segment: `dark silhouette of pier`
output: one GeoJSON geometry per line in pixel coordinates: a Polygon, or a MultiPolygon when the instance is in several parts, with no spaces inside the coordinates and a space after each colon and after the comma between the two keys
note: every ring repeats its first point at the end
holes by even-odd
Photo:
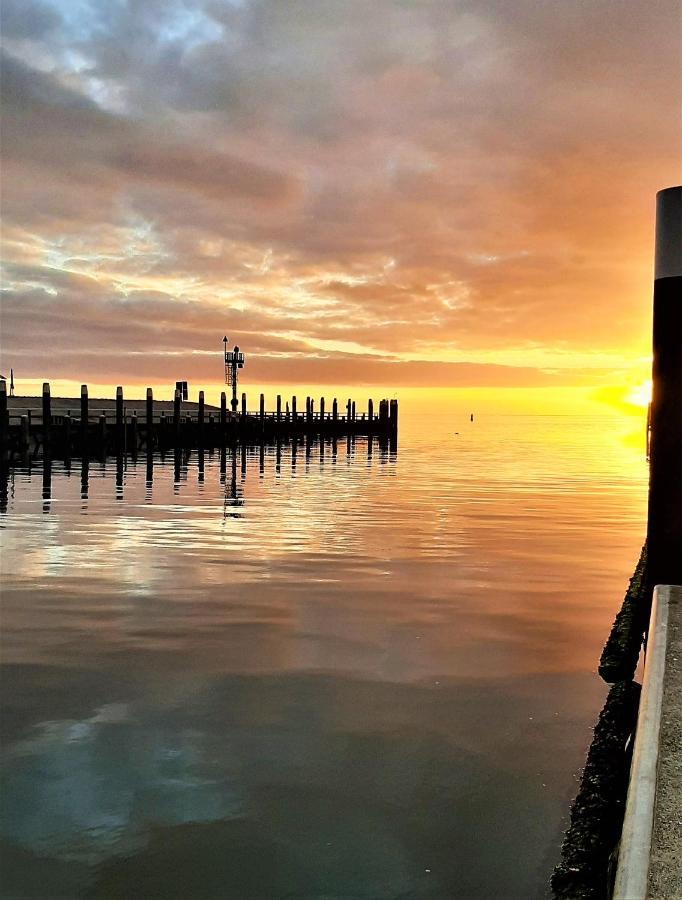
{"type": "Polygon", "coordinates": [[[328,406],[323,396],[317,403],[310,395],[305,400],[305,410],[298,410],[296,395],[282,403],[282,395],[277,395],[275,411],[266,411],[264,395],[260,394],[258,410],[249,410],[246,393],[242,393],[240,406],[228,410],[226,394],[222,391],[220,406],[206,405],[203,391],[199,392],[197,402],[184,401],[178,389],[172,401],[155,401],[151,387],[146,389],[146,399],[125,399],[122,387],[118,387],[114,399],[90,399],[87,386],[82,385],[80,398],[52,398],[49,383],[44,383],[41,397],[8,397],[5,383],[0,381],[0,440],[3,456],[12,459],[16,454],[101,455],[172,449],[211,449],[237,443],[270,443],[290,439],[355,437],[361,435],[396,441],[398,426],[398,400],[379,400],[376,414],[373,400],[369,400],[365,411],[360,414],[352,398],[341,409],[335,397],[328,406]]]}

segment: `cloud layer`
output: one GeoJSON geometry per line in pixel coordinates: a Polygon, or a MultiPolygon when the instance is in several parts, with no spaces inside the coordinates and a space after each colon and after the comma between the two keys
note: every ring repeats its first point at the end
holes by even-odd
{"type": "Polygon", "coordinates": [[[33,379],[169,380],[181,370],[193,379],[218,381],[220,339],[226,331],[248,354],[251,381],[458,385],[585,383],[619,378],[647,352],[654,191],[680,178],[682,12],[673,0],[506,2],[286,0],[128,0],[104,4],[82,0],[4,0],[2,25],[3,177],[3,365],[33,379]]]}

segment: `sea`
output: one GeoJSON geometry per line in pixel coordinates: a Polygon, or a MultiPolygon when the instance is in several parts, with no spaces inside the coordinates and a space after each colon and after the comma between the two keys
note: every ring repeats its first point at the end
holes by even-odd
{"type": "Polygon", "coordinates": [[[453,406],[437,417],[402,408],[398,441],[389,445],[365,438],[135,457],[17,461],[0,482],[2,773],[0,800],[0,895],[8,900],[106,898],[152,900],[429,900],[545,897],[592,729],[608,689],[595,672],[601,651],[644,539],[647,473],[642,423],[628,416],[471,415],[453,406]]]}

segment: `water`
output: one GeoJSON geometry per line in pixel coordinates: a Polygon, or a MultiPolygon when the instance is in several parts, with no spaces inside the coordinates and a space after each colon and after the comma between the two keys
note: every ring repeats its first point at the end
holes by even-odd
{"type": "Polygon", "coordinates": [[[11,474],[0,520],[2,526],[3,898],[48,898],[443,898],[541,898],[557,852],[575,782],[606,689],[595,674],[599,653],[637,558],[644,528],[646,470],[641,443],[628,419],[502,417],[469,423],[467,415],[444,416],[436,423],[405,413],[396,454],[360,439],[350,447],[281,448],[227,457],[223,474],[219,454],[173,459],[103,464],[18,468],[11,474]]]}

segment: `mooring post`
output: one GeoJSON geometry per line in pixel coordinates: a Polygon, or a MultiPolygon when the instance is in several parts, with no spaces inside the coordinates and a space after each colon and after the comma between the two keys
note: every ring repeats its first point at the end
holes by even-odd
{"type": "Polygon", "coordinates": [[[66,459],[69,459],[71,454],[71,444],[72,418],[69,410],[67,414],[63,418],[63,435],[64,455],[66,459]]]}
{"type": "Polygon", "coordinates": [[[81,446],[84,450],[87,446],[89,417],[89,407],[88,388],[86,384],[81,384],[80,409],[80,438],[81,446]]]}
{"type": "Polygon", "coordinates": [[[197,429],[198,431],[198,443],[200,448],[203,448],[204,442],[204,429],[205,407],[205,398],[204,391],[200,390],[198,398],[197,429]]]}
{"type": "Polygon", "coordinates": [[[368,408],[367,416],[370,426],[373,421],[374,411],[373,400],[369,398],[368,403],[368,408]]]}
{"type": "Polygon", "coordinates": [[[146,388],[146,415],[145,444],[147,451],[153,450],[154,444],[154,433],[153,410],[153,391],[151,387],[146,388]]]}
{"type": "Polygon", "coordinates": [[[30,432],[28,416],[22,415],[20,418],[20,445],[22,450],[27,450],[30,443],[30,432]]]}
{"type": "Polygon", "coordinates": [[[176,389],[174,395],[173,418],[175,448],[179,448],[180,424],[181,404],[182,396],[181,392],[176,389]]]}
{"type": "Polygon", "coordinates": [[[115,415],[116,441],[117,450],[119,451],[123,448],[124,442],[123,437],[123,390],[122,386],[117,386],[116,393],[115,415]]]}
{"type": "Polygon", "coordinates": [[[338,405],[337,398],[335,397],[332,404],[332,418],[334,426],[336,426],[338,419],[338,405]]]}
{"type": "Polygon", "coordinates": [[[346,409],[346,421],[350,423],[351,417],[351,412],[352,402],[350,398],[347,400],[346,409]]]}
{"type": "Polygon", "coordinates": [[[295,424],[297,420],[297,403],[296,396],[292,396],[291,408],[292,414],[292,420],[295,424]]]}
{"type": "Polygon", "coordinates": [[[9,435],[9,419],[7,393],[7,386],[6,382],[3,378],[0,382],[0,443],[3,447],[7,444],[9,435]]]}
{"type": "Polygon", "coordinates": [[[352,401],[351,407],[351,411],[352,421],[354,422],[356,419],[356,406],[355,401],[352,401]]]}
{"type": "Polygon", "coordinates": [[[226,393],[223,391],[220,396],[220,438],[221,446],[225,446],[226,438],[227,407],[226,393]]]}
{"type": "Polygon", "coordinates": [[[242,393],[241,398],[241,412],[242,418],[246,419],[247,415],[247,397],[246,393],[242,393]]]}
{"type": "Polygon", "coordinates": [[[106,440],[106,429],[107,423],[106,414],[104,410],[102,410],[99,420],[99,435],[100,449],[103,454],[106,448],[107,441],[106,440]]]}
{"type": "Polygon", "coordinates": [[[325,415],[325,401],[324,397],[320,397],[320,405],[319,418],[321,423],[325,422],[324,421],[325,415]]]}
{"type": "Polygon", "coordinates": [[[398,423],[398,399],[391,399],[389,405],[389,423],[391,432],[395,434],[397,433],[398,423]]]}
{"type": "Polygon", "coordinates": [[[648,506],[648,577],[652,584],[682,584],[682,185],[660,190],[656,198],[656,226],[653,313],[653,348],[650,463],[650,476],[648,506]]]}
{"type": "Polygon", "coordinates": [[[43,439],[46,447],[50,441],[52,420],[51,409],[50,383],[44,382],[42,390],[42,409],[43,431],[43,439]]]}
{"type": "Polygon", "coordinates": [[[138,446],[138,423],[137,410],[133,410],[131,417],[130,432],[130,445],[133,455],[137,454],[138,446]]]}
{"type": "Polygon", "coordinates": [[[281,420],[281,410],[282,408],[281,395],[278,394],[276,398],[276,420],[279,424],[281,420]]]}
{"type": "Polygon", "coordinates": [[[265,428],[264,427],[265,413],[265,398],[263,393],[260,394],[259,419],[260,417],[261,429],[265,428]]]}
{"type": "Polygon", "coordinates": [[[310,422],[311,401],[310,396],[306,397],[306,422],[310,422]]]}

